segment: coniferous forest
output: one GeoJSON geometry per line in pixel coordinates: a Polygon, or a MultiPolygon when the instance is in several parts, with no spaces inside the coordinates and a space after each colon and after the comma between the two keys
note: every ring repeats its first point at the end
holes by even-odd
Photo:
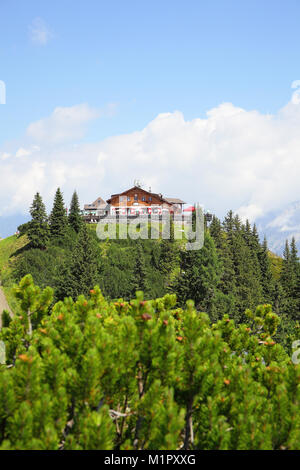
{"type": "Polygon", "coordinates": [[[222,222],[215,216],[205,225],[204,244],[200,250],[187,251],[184,244],[175,239],[173,222],[169,239],[142,240],[120,239],[99,241],[94,226],[83,223],[77,192],[73,194],[68,215],[62,192],[57,189],[51,213],[47,214],[41,195],[37,193],[30,208],[31,221],[19,227],[19,236],[12,239],[16,246],[2,271],[2,281],[15,314],[3,311],[0,339],[5,345],[6,356],[0,368],[0,449],[7,449],[256,449],[300,449],[300,368],[297,349],[300,336],[300,264],[295,241],[287,242],[281,258],[269,252],[267,240],[260,240],[256,227],[229,211],[222,222]]]}

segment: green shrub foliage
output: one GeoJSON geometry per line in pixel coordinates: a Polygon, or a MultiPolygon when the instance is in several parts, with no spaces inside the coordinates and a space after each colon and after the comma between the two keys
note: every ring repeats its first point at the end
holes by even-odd
{"type": "Polygon", "coordinates": [[[162,298],[145,301],[142,292],[138,291],[134,300],[111,302],[105,300],[97,286],[85,297],[81,294],[75,302],[69,297],[53,305],[53,292],[51,288],[40,289],[35,285],[31,276],[27,274],[15,289],[21,313],[5,324],[0,333],[0,338],[6,345],[6,364],[0,365],[0,449],[257,449],[298,449],[300,441],[300,365],[295,365],[282,346],[273,340],[280,320],[269,305],[261,305],[254,311],[247,310],[248,323],[237,325],[227,315],[212,324],[207,314],[197,311],[190,300],[181,308],[177,308],[176,295],[169,294],[162,298]]]}

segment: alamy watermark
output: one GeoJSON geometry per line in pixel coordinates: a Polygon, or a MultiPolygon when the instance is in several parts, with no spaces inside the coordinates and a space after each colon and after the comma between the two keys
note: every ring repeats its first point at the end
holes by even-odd
{"type": "Polygon", "coordinates": [[[98,222],[96,231],[98,238],[102,240],[111,239],[157,239],[161,237],[163,239],[171,239],[172,236],[177,240],[185,240],[186,244],[186,250],[198,250],[202,248],[204,243],[204,216],[203,211],[200,205],[196,204],[192,213],[184,213],[176,215],[173,225],[171,230],[171,225],[172,215],[169,211],[163,212],[158,216],[155,212],[156,206],[151,206],[140,208],[125,208],[119,205],[117,209],[119,213],[116,215],[115,208],[111,208],[110,212],[98,222]],[[137,209],[134,218],[130,215],[132,209],[137,209]],[[142,209],[147,213],[142,213],[142,209]]]}
{"type": "Polygon", "coordinates": [[[2,341],[0,341],[0,365],[6,363],[6,352],[5,343],[2,341]]]}
{"type": "Polygon", "coordinates": [[[4,81],[0,80],[0,104],[4,104],[5,106],[6,102],[6,85],[4,81]]]}
{"type": "Polygon", "coordinates": [[[292,355],[292,362],[295,364],[299,364],[300,362],[300,340],[294,340],[292,344],[292,348],[294,351],[292,355]]]}

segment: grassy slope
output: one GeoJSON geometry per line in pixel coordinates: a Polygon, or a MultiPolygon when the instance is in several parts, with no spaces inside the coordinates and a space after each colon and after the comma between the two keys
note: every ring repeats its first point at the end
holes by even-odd
{"type": "MultiPolygon", "coordinates": [[[[186,237],[186,233],[182,230],[182,226],[178,224],[174,224],[174,233],[175,239],[179,242],[186,243],[184,242],[188,239],[186,237]]],[[[157,236],[153,236],[153,240],[154,239],[158,238],[158,233],[161,238],[161,236],[163,228],[163,224],[160,222],[154,221],[152,226],[153,230],[156,235],[157,236]]],[[[97,224],[88,224],[87,227],[92,231],[96,232],[97,228],[97,224]]],[[[123,227],[124,229],[124,224],[120,224],[116,223],[116,232],[118,235],[119,231],[119,225],[123,227]]],[[[149,231],[148,235],[150,240],[152,236],[150,229],[151,225],[148,222],[149,231]]],[[[134,219],[130,222],[134,223],[134,219]]],[[[103,231],[107,230],[104,227],[103,231]]],[[[137,232],[139,232],[139,229],[137,229],[137,232]]],[[[132,230],[135,232],[135,229],[132,230]]]]}
{"type": "Polygon", "coordinates": [[[4,292],[6,296],[8,303],[13,312],[17,311],[17,304],[12,294],[12,287],[14,283],[12,276],[12,268],[17,256],[17,251],[24,247],[28,242],[26,235],[19,238],[15,235],[14,235],[0,241],[0,276],[4,292]]]}
{"type": "MultiPolygon", "coordinates": [[[[17,311],[17,304],[12,294],[12,287],[14,283],[12,273],[13,265],[18,255],[17,252],[28,243],[26,236],[18,237],[14,235],[0,241],[0,277],[2,284],[9,306],[13,311],[17,311]]],[[[272,271],[275,278],[279,278],[282,265],[282,258],[269,251],[271,263],[272,271]]],[[[105,251],[106,241],[100,241],[101,247],[105,251]]],[[[89,225],[90,230],[95,230],[97,226],[89,225]]],[[[178,242],[179,246],[180,242],[178,242]]]]}

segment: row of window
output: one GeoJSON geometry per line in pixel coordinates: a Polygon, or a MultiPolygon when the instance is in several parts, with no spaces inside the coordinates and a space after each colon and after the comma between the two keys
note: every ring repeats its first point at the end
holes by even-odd
{"type": "MultiPolygon", "coordinates": [[[[123,202],[125,200],[126,196],[120,196],[120,202],[123,202]]],[[[141,201],[146,202],[146,198],[147,197],[143,196],[141,197],[141,201]]],[[[135,194],[134,196],[134,200],[137,201],[138,201],[138,194],[135,194]]],[[[131,197],[129,196],[127,196],[127,201],[131,201],[131,197]]],[[[150,202],[152,201],[152,197],[150,197],[152,196],[148,197],[148,201],[150,202]]]]}
{"type": "Polygon", "coordinates": [[[163,213],[169,213],[169,209],[164,209],[161,207],[134,207],[130,206],[132,207],[123,207],[125,208],[113,207],[111,209],[111,214],[130,215],[135,215],[142,214],[140,215],[155,214],[160,215],[163,213]]]}

